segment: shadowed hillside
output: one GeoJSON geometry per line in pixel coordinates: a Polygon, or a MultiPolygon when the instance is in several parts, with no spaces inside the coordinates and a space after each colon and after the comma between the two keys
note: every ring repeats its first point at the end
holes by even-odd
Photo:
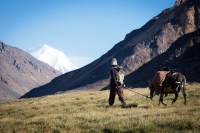
{"type": "Polygon", "coordinates": [[[32,90],[28,93],[22,97],[36,97],[44,95],[53,94],[59,92],[72,90],[79,89],[84,90],[88,90],[92,89],[95,90],[99,90],[107,86],[109,82],[110,62],[113,57],[117,58],[118,64],[123,66],[123,69],[126,75],[130,74],[139,68],[159,55],[165,52],[171,45],[175,41],[182,36],[189,33],[193,32],[199,28],[200,28],[200,0],[184,0],[180,1],[177,1],[174,6],[168,9],[164,10],[157,16],[153,18],[142,27],[139,29],[133,30],[131,33],[127,34],[124,40],[116,44],[113,48],[103,55],[98,59],[86,66],[82,68],[63,75],[56,78],[48,84],[32,90]]]}

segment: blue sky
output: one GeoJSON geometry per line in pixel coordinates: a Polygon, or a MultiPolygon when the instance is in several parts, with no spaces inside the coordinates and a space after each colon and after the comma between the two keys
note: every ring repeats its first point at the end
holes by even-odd
{"type": "Polygon", "coordinates": [[[132,30],[140,28],[142,26],[155,16],[162,12],[164,9],[172,7],[176,0],[103,0],[0,0],[0,15],[1,19],[0,26],[0,40],[7,44],[21,49],[27,52],[30,48],[45,44],[46,44],[65,53],[66,56],[76,65],[80,67],[85,65],[98,58],[112,48],[116,44],[124,39],[125,35],[131,32],[132,30]]]}

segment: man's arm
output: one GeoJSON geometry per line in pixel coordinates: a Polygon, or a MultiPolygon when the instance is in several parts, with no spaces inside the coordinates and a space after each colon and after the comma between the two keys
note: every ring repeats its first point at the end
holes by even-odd
{"type": "Polygon", "coordinates": [[[116,86],[117,88],[118,86],[116,79],[116,70],[113,68],[111,71],[111,78],[113,79],[114,83],[116,86]]]}

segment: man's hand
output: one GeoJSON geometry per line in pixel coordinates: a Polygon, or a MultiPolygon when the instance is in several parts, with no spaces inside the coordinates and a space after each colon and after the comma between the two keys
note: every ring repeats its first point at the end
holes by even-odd
{"type": "Polygon", "coordinates": [[[124,83],[123,87],[125,88],[126,87],[124,83]]]}

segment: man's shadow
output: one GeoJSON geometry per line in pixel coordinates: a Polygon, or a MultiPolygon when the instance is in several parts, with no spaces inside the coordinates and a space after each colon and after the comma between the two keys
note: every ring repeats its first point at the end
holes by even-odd
{"type": "Polygon", "coordinates": [[[138,103],[131,103],[133,104],[121,105],[116,105],[110,106],[108,105],[104,108],[114,108],[118,107],[127,108],[137,108],[138,107],[138,103]]]}

